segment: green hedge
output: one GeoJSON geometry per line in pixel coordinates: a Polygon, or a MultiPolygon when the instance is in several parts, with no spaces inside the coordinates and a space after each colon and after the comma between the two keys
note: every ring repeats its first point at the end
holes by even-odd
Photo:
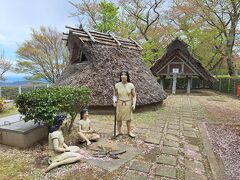
{"type": "Polygon", "coordinates": [[[229,94],[236,96],[237,94],[237,87],[239,83],[240,85],[240,78],[219,78],[219,81],[214,83],[213,84],[212,89],[218,91],[229,94]]]}

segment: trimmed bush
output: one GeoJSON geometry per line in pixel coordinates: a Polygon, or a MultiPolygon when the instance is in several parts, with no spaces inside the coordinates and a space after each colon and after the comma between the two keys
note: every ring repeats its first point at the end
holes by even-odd
{"type": "Polygon", "coordinates": [[[4,105],[5,103],[4,98],[0,98],[0,112],[1,114],[4,110],[4,105]]]}
{"type": "Polygon", "coordinates": [[[84,87],[78,88],[80,87],[49,87],[51,88],[40,89],[36,89],[29,93],[19,95],[16,99],[16,105],[19,112],[25,116],[24,119],[26,121],[33,120],[36,122],[45,122],[48,126],[52,125],[55,115],[60,112],[65,112],[71,116],[71,122],[69,127],[69,131],[70,131],[74,120],[81,108],[86,107],[90,100],[90,90],[84,87]]]}

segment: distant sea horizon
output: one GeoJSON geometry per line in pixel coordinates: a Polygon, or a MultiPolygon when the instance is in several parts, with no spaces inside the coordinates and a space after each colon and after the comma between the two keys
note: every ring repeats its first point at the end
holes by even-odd
{"type": "MultiPolygon", "coordinates": [[[[5,80],[0,81],[0,85],[1,87],[4,86],[17,86],[21,85],[21,86],[32,84],[33,82],[34,81],[30,81],[25,78],[30,75],[28,74],[19,74],[9,73],[11,74],[7,74],[3,77],[5,77],[5,80]]],[[[47,81],[43,79],[35,81],[34,82],[43,83],[47,83],[47,81]]]]}
{"type": "Polygon", "coordinates": [[[28,75],[22,74],[11,74],[9,75],[5,75],[5,80],[1,81],[2,82],[8,83],[10,82],[25,81],[29,81],[24,78],[28,75]]]}

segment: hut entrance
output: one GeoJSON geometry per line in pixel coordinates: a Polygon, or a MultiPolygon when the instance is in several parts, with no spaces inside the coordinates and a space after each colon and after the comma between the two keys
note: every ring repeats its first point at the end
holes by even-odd
{"type": "Polygon", "coordinates": [[[151,68],[152,73],[160,78],[160,85],[163,90],[164,81],[167,77],[171,79],[170,84],[170,86],[172,90],[172,94],[176,94],[177,84],[178,79],[185,79],[186,84],[185,82],[186,93],[190,93],[192,85],[192,79],[193,77],[197,77],[203,79],[208,82],[213,82],[217,80],[202,66],[202,65],[200,61],[195,58],[189,53],[187,44],[181,40],[177,38],[167,47],[167,51],[160,59],[155,62],[151,68]]]}

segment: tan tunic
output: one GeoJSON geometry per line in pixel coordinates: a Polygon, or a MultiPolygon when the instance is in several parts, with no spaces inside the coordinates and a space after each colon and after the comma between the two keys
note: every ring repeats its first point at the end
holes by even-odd
{"type": "Polygon", "coordinates": [[[132,92],[135,93],[135,88],[133,84],[132,83],[128,83],[124,84],[122,82],[118,82],[120,83],[115,84],[115,89],[117,93],[117,102],[116,117],[117,121],[131,121],[133,118],[133,114],[132,109],[133,99],[132,92]]]}
{"type": "Polygon", "coordinates": [[[53,140],[56,139],[58,140],[58,147],[63,148],[64,148],[63,144],[64,142],[64,138],[61,130],[59,130],[51,133],[50,132],[48,138],[49,144],[48,148],[49,158],[49,164],[51,164],[51,162],[57,161],[61,161],[66,159],[68,158],[75,157],[79,155],[79,154],[75,152],[78,152],[80,150],[79,147],[75,146],[68,146],[68,149],[70,149],[70,152],[59,152],[55,151],[53,143],[53,140]]]}
{"type": "MultiPolygon", "coordinates": [[[[81,130],[85,131],[89,131],[90,129],[90,125],[91,121],[88,119],[86,120],[80,120],[79,123],[79,128],[81,128],[81,130]]],[[[85,133],[87,132],[83,133],[89,140],[95,139],[93,138],[97,137],[95,136],[99,134],[95,133],[85,133]]]]}

